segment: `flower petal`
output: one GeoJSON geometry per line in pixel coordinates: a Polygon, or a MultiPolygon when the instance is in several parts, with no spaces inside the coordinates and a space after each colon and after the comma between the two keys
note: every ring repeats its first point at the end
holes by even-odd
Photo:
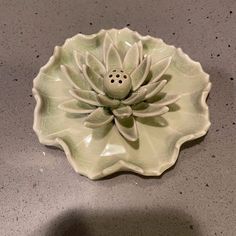
{"type": "Polygon", "coordinates": [[[101,105],[98,100],[96,92],[91,91],[87,90],[75,89],[69,91],[72,96],[80,101],[87,103],[90,105],[98,106],[102,106],[101,105]]]}
{"type": "Polygon", "coordinates": [[[111,44],[108,50],[106,57],[106,65],[107,71],[108,71],[114,68],[122,68],[122,62],[119,54],[116,48],[111,44]]]}
{"type": "Polygon", "coordinates": [[[93,55],[87,51],[86,54],[86,64],[91,68],[98,74],[103,75],[106,73],[106,70],[103,64],[104,63],[102,63],[93,55]]]}
{"type": "Polygon", "coordinates": [[[89,115],[85,120],[84,125],[89,128],[97,128],[105,125],[109,123],[113,120],[114,116],[110,114],[104,109],[100,107],[101,108],[98,108],[89,115]]]}
{"type": "Polygon", "coordinates": [[[151,78],[149,82],[149,83],[153,83],[159,80],[164,73],[165,73],[169,66],[171,62],[172,58],[173,57],[168,57],[152,65],[150,69],[151,77],[151,78]]]}
{"type": "Polygon", "coordinates": [[[61,70],[65,76],[66,78],[72,86],[78,89],[90,89],[90,87],[86,80],[85,81],[83,75],[79,72],[75,71],[70,67],[66,65],[61,65],[61,70]]]}
{"type": "Polygon", "coordinates": [[[111,44],[112,46],[113,42],[111,36],[110,37],[109,33],[106,33],[104,38],[103,45],[103,58],[105,65],[106,63],[106,58],[108,50],[110,46],[111,44]]]}
{"type": "Polygon", "coordinates": [[[126,105],[130,105],[138,103],[144,100],[146,95],[147,91],[146,89],[142,89],[144,90],[139,90],[141,91],[137,92],[132,93],[132,95],[126,99],[121,102],[126,105]]]}
{"type": "Polygon", "coordinates": [[[116,45],[122,58],[124,58],[125,55],[129,49],[133,44],[138,42],[140,39],[139,35],[135,33],[127,28],[125,28],[120,30],[119,30],[117,34],[116,41],[116,45]]]}
{"type": "Polygon", "coordinates": [[[147,56],[136,69],[132,72],[131,76],[133,91],[135,91],[142,85],[146,78],[148,74],[150,69],[151,61],[150,56],[147,56]]]}
{"type": "Polygon", "coordinates": [[[123,65],[124,70],[128,73],[130,73],[138,66],[139,62],[139,49],[137,43],[134,43],[129,49],[126,54],[124,58],[123,65]]]}
{"type": "Polygon", "coordinates": [[[93,89],[95,91],[98,93],[102,94],[104,95],[105,93],[103,91],[103,78],[98,74],[92,70],[89,66],[83,65],[83,74],[86,79],[90,85],[93,89]]]}
{"type": "Polygon", "coordinates": [[[141,39],[137,44],[138,45],[139,55],[139,63],[141,63],[143,59],[143,47],[141,39]]]}
{"type": "Polygon", "coordinates": [[[132,114],[132,110],[130,106],[122,106],[118,108],[112,110],[113,113],[116,117],[121,118],[121,119],[130,117],[132,114]]]}
{"type": "Polygon", "coordinates": [[[92,112],[97,108],[92,106],[91,106],[85,103],[79,101],[75,99],[71,99],[71,100],[64,102],[58,105],[58,108],[64,111],[69,113],[80,114],[87,114],[92,112]]]}
{"type": "Polygon", "coordinates": [[[85,58],[82,54],[82,53],[76,50],[75,49],[73,53],[76,64],[81,71],[82,71],[82,67],[84,63],[85,65],[85,58]]]}
{"type": "Polygon", "coordinates": [[[156,83],[147,84],[140,87],[136,92],[140,92],[141,90],[146,89],[147,93],[148,94],[152,92],[158,85],[160,82],[156,82],[156,83]]]}
{"type": "Polygon", "coordinates": [[[143,102],[144,103],[141,103],[132,107],[133,111],[133,116],[140,117],[152,117],[164,114],[164,113],[168,112],[169,108],[165,106],[161,106],[153,104],[151,104],[143,102]]]}
{"type": "Polygon", "coordinates": [[[117,45],[117,41],[118,31],[116,29],[112,29],[110,30],[109,31],[109,35],[112,41],[115,46],[117,45]]]}
{"type": "Polygon", "coordinates": [[[169,105],[176,102],[176,101],[180,99],[181,95],[168,95],[166,96],[162,99],[154,103],[152,103],[160,106],[164,106],[169,105]]]}
{"type": "Polygon", "coordinates": [[[148,90],[147,91],[147,93],[149,93],[154,90],[159,82],[156,83],[148,84],[141,86],[136,92],[140,91],[144,89],[148,90]]]}
{"type": "Polygon", "coordinates": [[[112,99],[108,97],[105,95],[98,94],[98,100],[103,106],[112,107],[118,107],[120,105],[120,101],[115,99],[112,99]]]}
{"type": "Polygon", "coordinates": [[[156,83],[156,87],[146,95],[145,99],[149,99],[155,96],[163,89],[167,82],[167,80],[161,80],[161,81],[156,83]]]}
{"type": "Polygon", "coordinates": [[[115,123],[117,128],[121,135],[129,141],[137,141],[139,137],[137,128],[135,120],[131,115],[131,117],[122,119],[118,118],[115,118],[115,123]]]}

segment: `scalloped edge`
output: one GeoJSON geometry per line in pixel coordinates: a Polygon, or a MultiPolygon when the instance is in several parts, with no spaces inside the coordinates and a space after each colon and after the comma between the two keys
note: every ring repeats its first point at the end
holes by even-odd
{"type": "MultiPolygon", "coordinates": [[[[39,117],[40,111],[42,107],[42,99],[38,91],[33,86],[32,92],[34,97],[36,101],[36,105],[34,111],[33,129],[38,137],[40,143],[51,146],[55,146],[63,150],[64,150],[67,159],[75,171],[80,174],[87,177],[92,180],[96,180],[112,174],[116,172],[125,171],[130,171],[141,175],[148,176],[158,176],[162,175],[165,171],[175,164],[178,158],[180,150],[181,145],[186,142],[192,140],[196,139],[205,135],[209,129],[211,125],[208,104],[207,106],[206,100],[211,89],[212,85],[209,81],[209,74],[203,71],[203,69],[200,63],[191,59],[187,54],[186,55],[180,47],[175,49],[182,54],[186,59],[188,61],[198,66],[201,73],[205,74],[208,84],[202,92],[201,101],[201,106],[204,108],[206,112],[205,116],[208,121],[206,124],[204,129],[194,134],[184,136],[178,139],[175,145],[173,153],[170,159],[167,163],[163,163],[157,170],[146,171],[140,167],[131,163],[121,160],[97,173],[89,174],[83,171],[78,167],[71,154],[69,147],[63,139],[59,138],[55,138],[54,140],[48,139],[41,135],[39,125],[40,121],[39,117]]],[[[91,39],[102,33],[106,31],[115,30],[119,31],[124,30],[132,31],[137,37],[142,39],[142,40],[151,38],[159,41],[171,47],[176,48],[172,45],[166,44],[162,39],[148,35],[144,36],[141,35],[136,31],[131,30],[127,27],[119,29],[114,28],[108,29],[101,29],[98,33],[90,34],[92,35],[78,34],[70,38],[65,40],[65,43],[61,47],[55,46],[53,54],[45,65],[41,67],[38,74],[34,79],[33,84],[35,83],[39,74],[43,72],[47,67],[51,65],[58,56],[62,47],[66,45],[70,41],[79,36],[86,38],[91,39]]]]}

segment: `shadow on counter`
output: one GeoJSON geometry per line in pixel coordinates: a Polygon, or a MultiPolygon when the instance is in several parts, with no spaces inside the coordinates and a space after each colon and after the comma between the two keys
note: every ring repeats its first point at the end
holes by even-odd
{"type": "Polygon", "coordinates": [[[124,236],[129,235],[142,236],[202,236],[198,223],[189,215],[179,210],[161,208],[155,211],[147,209],[143,211],[132,210],[132,209],[126,211],[122,210],[92,211],[87,212],[83,210],[70,210],[60,215],[44,226],[36,233],[35,231],[34,235],[57,236],[104,236],[109,235],[116,236],[120,235],[124,236]]]}

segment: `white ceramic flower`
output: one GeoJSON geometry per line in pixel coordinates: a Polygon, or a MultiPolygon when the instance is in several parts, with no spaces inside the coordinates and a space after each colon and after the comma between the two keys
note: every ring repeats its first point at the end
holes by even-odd
{"type": "Polygon", "coordinates": [[[56,47],[53,55],[45,66],[41,68],[40,72],[34,81],[33,93],[37,102],[35,113],[34,128],[41,143],[48,145],[55,145],[63,148],[70,162],[76,171],[92,179],[96,179],[121,170],[130,170],[145,175],[159,175],[165,170],[174,164],[177,158],[180,146],[184,142],[204,135],[210,126],[208,111],[205,101],[210,88],[209,77],[202,69],[199,63],[193,61],[179,49],[167,45],[161,40],[148,36],[144,37],[126,28],[121,30],[102,30],[97,34],[87,36],[80,34],[66,41],[62,47],[56,47]]]}

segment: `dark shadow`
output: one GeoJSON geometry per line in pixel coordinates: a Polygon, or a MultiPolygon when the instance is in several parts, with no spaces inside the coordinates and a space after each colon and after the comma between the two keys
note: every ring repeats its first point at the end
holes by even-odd
{"type": "Polygon", "coordinates": [[[133,147],[131,148],[137,149],[135,150],[139,149],[139,144],[140,146],[139,138],[138,140],[131,142],[133,141],[126,140],[127,143],[131,146],[133,147]]]}
{"type": "MultiPolygon", "coordinates": [[[[158,81],[163,80],[167,80],[167,84],[172,78],[172,75],[168,74],[165,74],[161,76],[158,80],[158,81]]],[[[154,76],[152,72],[150,71],[147,77],[146,82],[148,83],[154,76]]]]}
{"type": "Polygon", "coordinates": [[[41,228],[38,232],[34,232],[34,236],[40,235],[51,236],[96,236],[100,235],[105,236],[124,236],[129,235],[158,236],[202,236],[202,234],[198,223],[189,215],[181,210],[168,208],[160,208],[155,210],[146,210],[148,209],[139,210],[135,209],[119,210],[85,211],[86,210],[70,210],[58,216],[46,225],[41,228]]]}
{"type": "Polygon", "coordinates": [[[159,79],[163,80],[167,80],[167,84],[172,78],[173,77],[169,74],[165,74],[159,79]]]}
{"type": "Polygon", "coordinates": [[[201,144],[201,142],[203,142],[206,137],[206,135],[203,136],[198,138],[194,140],[188,141],[183,144],[182,143],[181,150],[182,150],[190,148],[197,145],[201,144]]]}
{"type": "Polygon", "coordinates": [[[164,118],[160,116],[156,116],[158,117],[153,117],[137,118],[137,121],[146,125],[157,127],[164,127],[168,126],[168,121],[164,118]]]}
{"type": "Polygon", "coordinates": [[[58,150],[63,152],[64,154],[64,150],[60,148],[55,146],[45,145],[45,147],[47,147],[49,149],[54,150],[58,150]]]}
{"type": "Polygon", "coordinates": [[[147,100],[148,103],[153,103],[158,101],[164,98],[167,94],[168,93],[160,92],[158,94],[148,99],[147,100]]]}
{"type": "MultiPolygon", "coordinates": [[[[115,122],[111,122],[111,123],[99,128],[95,129],[92,130],[92,132],[93,138],[98,139],[103,139],[110,131],[115,124],[113,123],[115,122]]],[[[132,142],[125,139],[126,142],[135,149],[138,149],[139,147],[139,140],[132,142]]]]}
{"type": "Polygon", "coordinates": [[[169,105],[168,104],[169,110],[168,112],[174,112],[180,110],[181,108],[178,104],[174,103],[173,103],[169,105]]]}

